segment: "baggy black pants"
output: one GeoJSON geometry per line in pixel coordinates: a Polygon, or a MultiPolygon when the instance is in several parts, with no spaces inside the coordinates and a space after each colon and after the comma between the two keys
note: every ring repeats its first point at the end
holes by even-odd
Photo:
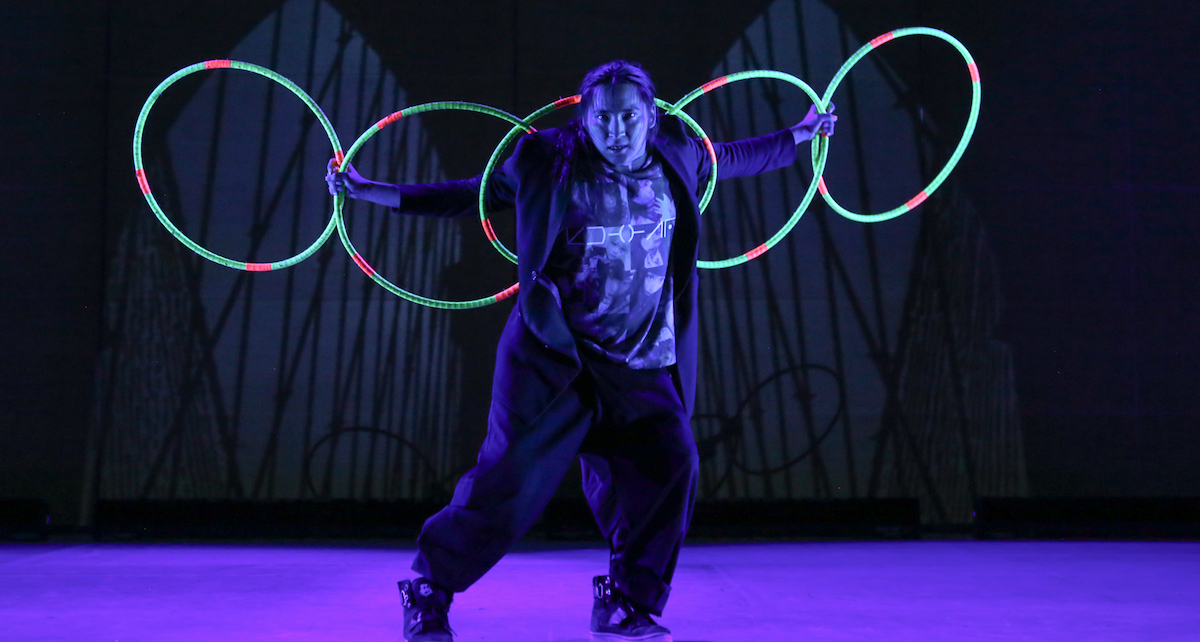
{"type": "Polygon", "coordinates": [[[621,591],[654,614],[660,614],[666,602],[679,551],[691,519],[698,477],[698,456],[688,417],[668,369],[636,370],[587,356],[581,375],[532,422],[524,422],[498,399],[492,399],[486,440],[480,450],[477,465],[458,482],[451,504],[427,520],[420,535],[413,570],[452,591],[462,592],[486,573],[537,520],[576,456],[581,458],[584,490],[594,515],[611,548],[610,574],[621,591]]]}

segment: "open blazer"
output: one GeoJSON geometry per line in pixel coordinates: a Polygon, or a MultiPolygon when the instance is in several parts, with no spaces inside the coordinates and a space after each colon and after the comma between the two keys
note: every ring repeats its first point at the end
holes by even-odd
{"type": "MultiPolygon", "coordinates": [[[[569,185],[558,185],[554,170],[560,129],[554,128],[522,136],[512,154],[488,183],[485,203],[489,211],[515,206],[519,288],[518,297],[499,342],[493,381],[493,402],[501,403],[528,424],[533,422],[580,372],[581,364],[575,340],[566,323],[555,285],[542,273],[555,238],[559,234],[570,197],[569,185]]],[[[673,281],[676,348],[675,382],[688,414],[693,413],[697,378],[698,314],[697,262],[700,221],[697,186],[707,179],[712,162],[702,141],[689,136],[679,118],[661,116],[658,134],[648,147],[661,163],[676,206],[676,221],[669,264],[673,281]]],[[[727,143],[714,143],[719,179],[748,176],[793,164],[797,153],[792,133],[787,129],[768,135],[727,143]]],[[[477,211],[480,177],[423,185],[397,185],[401,196],[397,212],[428,216],[451,217],[477,211]]]]}

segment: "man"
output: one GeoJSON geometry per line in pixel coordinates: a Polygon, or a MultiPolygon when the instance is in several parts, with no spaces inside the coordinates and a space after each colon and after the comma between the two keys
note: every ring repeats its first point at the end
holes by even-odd
{"type": "MultiPolygon", "coordinates": [[[[587,499],[611,550],[609,574],[593,578],[592,640],[670,642],[670,632],[650,617],[661,614],[693,507],[699,461],[689,422],[694,404],[698,337],[696,264],[700,218],[696,196],[711,166],[703,143],[688,136],[680,120],[657,114],[652,81],[638,64],[614,60],[588,72],[581,85],[577,118],[569,125],[523,136],[512,155],[488,181],[487,208],[516,207],[519,294],[498,346],[487,435],[475,467],[459,481],[451,504],[425,522],[413,567],[422,577],[400,582],[407,641],[451,641],[447,614],[453,593],[465,590],[497,562],[537,519],[575,457],[580,456],[587,499]]],[[[474,211],[481,177],[429,185],[394,185],[366,180],[350,167],[338,173],[330,162],[329,190],[389,206],[401,213],[449,217],[474,211]]],[[[837,117],[812,109],[800,124],[772,135],[715,145],[720,179],[751,175],[792,164],[796,145],[819,133],[832,134],[837,117]]]]}

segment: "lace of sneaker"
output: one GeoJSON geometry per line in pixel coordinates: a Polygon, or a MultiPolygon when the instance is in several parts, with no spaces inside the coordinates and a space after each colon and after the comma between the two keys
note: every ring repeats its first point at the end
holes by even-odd
{"type": "Polygon", "coordinates": [[[648,611],[635,604],[625,596],[616,593],[609,600],[617,609],[613,615],[622,618],[614,624],[622,629],[629,630],[637,630],[655,627],[659,626],[648,611]]]}
{"type": "Polygon", "coordinates": [[[445,632],[456,635],[452,628],[448,625],[446,614],[436,610],[418,612],[413,619],[414,633],[422,633],[445,632]]]}
{"type": "Polygon", "coordinates": [[[629,613],[626,618],[622,621],[622,625],[630,628],[653,627],[658,625],[649,612],[643,610],[639,607],[628,600],[622,600],[624,609],[629,613]]]}

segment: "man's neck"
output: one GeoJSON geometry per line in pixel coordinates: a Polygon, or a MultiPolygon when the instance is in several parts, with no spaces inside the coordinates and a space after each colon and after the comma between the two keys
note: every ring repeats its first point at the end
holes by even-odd
{"type": "Polygon", "coordinates": [[[630,174],[645,170],[651,165],[653,158],[648,148],[639,159],[627,165],[615,165],[609,162],[601,156],[601,162],[615,171],[624,174],[630,174]]]}

